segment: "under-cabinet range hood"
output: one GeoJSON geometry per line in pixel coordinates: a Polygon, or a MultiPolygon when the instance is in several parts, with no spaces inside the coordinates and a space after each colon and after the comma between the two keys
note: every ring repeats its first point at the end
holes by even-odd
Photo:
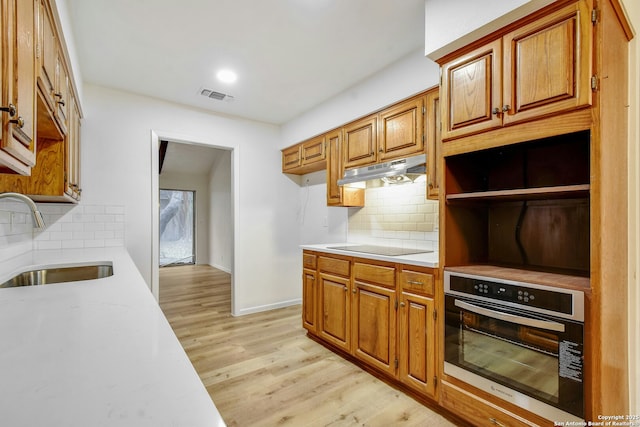
{"type": "Polygon", "coordinates": [[[371,180],[376,179],[382,179],[390,183],[396,183],[408,181],[413,181],[406,176],[416,174],[426,174],[426,154],[419,155],[364,167],[351,169],[345,171],[343,178],[338,180],[338,185],[342,185],[371,180]]]}

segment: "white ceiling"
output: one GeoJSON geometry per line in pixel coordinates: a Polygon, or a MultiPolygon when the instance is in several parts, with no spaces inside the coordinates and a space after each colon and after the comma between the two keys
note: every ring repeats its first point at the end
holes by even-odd
{"type": "Polygon", "coordinates": [[[424,0],[100,0],[66,0],[82,76],[85,82],[116,88],[218,112],[276,124],[282,124],[359,82],[402,57],[424,46],[424,0]],[[219,68],[233,68],[238,74],[238,81],[230,85],[217,82],[215,74],[219,68]],[[198,94],[203,87],[234,96],[233,102],[211,100],[198,94]]]}

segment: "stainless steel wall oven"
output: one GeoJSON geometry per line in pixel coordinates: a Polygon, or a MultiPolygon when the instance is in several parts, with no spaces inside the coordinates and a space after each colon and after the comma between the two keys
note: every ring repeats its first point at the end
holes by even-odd
{"type": "Polygon", "coordinates": [[[583,365],[584,307],[584,293],[580,291],[473,275],[445,270],[445,373],[550,420],[582,420],[584,416],[583,365]]]}

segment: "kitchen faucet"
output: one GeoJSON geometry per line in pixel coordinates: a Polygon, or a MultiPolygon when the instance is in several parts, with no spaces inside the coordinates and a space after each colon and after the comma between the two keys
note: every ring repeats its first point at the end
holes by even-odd
{"type": "Polygon", "coordinates": [[[34,223],[34,228],[44,228],[45,224],[44,220],[41,213],[38,209],[33,200],[24,194],[12,192],[7,192],[5,193],[0,193],[0,199],[7,198],[11,198],[19,200],[25,203],[30,208],[32,215],[34,223]]]}

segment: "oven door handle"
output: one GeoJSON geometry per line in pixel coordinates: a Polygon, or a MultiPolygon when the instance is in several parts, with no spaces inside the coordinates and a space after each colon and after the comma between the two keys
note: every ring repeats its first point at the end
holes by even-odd
{"type": "Polygon", "coordinates": [[[563,332],[565,331],[565,325],[561,323],[529,318],[496,311],[481,307],[462,301],[455,299],[455,306],[474,313],[501,320],[526,326],[529,326],[552,331],[563,332]]]}

